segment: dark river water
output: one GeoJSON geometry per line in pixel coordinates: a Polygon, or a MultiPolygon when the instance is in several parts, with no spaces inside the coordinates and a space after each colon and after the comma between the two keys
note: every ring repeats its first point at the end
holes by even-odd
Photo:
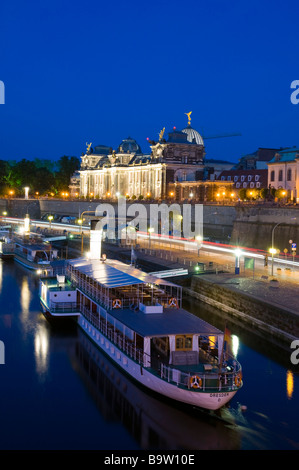
{"type": "MultiPolygon", "coordinates": [[[[229,324],[235,352],[243,367],[244,385],[227,407],[216,416],[176,405],[144,391],[131,382],[116,369],[75,325],[58,329],[50,325],[40,312],[38,293],[38,281],[35,276],[12,262],[0,261],[0,340],[5,344],[5,364],[0,365],[0,450],[78,449],[114,451],[121,450],[214,450],[299,449],[299,387],[298,366],[292,366],[289,352],[269,343],[239,325],[229,324]]],[[[184,306],[222,329],[226,321],[210,309],[204,308],[195,302],[189,302],[184,306]]]]}

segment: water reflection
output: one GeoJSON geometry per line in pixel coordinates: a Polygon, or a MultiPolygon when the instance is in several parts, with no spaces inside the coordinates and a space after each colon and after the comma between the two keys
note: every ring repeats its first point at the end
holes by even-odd
{"type": "Polygon", "coordinates": [[[49,332],[45,325],[41,324],[37,326],[35,333],[34,340],[34,349],[36,365],[36,370],[39,376],[46,372],[48,368],[49,356],[49,332]]]}
{"type": "Polygon", "coordinates": [[[288,399],[291,399],[293,395],[294,387],[294,378],[293,374],[289,369],[287,372],[286,379],[286,383],[287,395],[288,399]]]}
{"type": "MultiPolygon", "coordinates": [[[[240,449],[240,438],[231,421],[224,422],[217,417],[194,409],[187,412],[184,406],[171,405],[159,396],[145,391],[125,376],[89,339],[83,332],[79,329],[76,347],[77,370],[105,419],[109,421],[119,421],[126,427],[143,450],[155,449],[188,450],[221,449],[240,449]]],[[[230,415],[227,408],[224,412],[227,419],[230,415]]]]}
{"type": "Polygon", "coordinates": [[[22,311],[22,319],[25,323],[28,318],[31,296],[28,279],[27,277],[23,277],[22,280],[21,290],[20,295],[20,299],[22,311]]]}

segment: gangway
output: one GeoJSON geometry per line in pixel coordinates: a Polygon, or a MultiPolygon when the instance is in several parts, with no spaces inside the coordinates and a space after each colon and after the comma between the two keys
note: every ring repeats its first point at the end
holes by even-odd
{"type": "Polygon", "coordinates": [[[184,275],[188,275],[188,269],[180,268],[176,269],[168,270],[163,271],[153,272],[149,273],[154,276],[162,278],[171,277],[181,276],[184,275]]]}

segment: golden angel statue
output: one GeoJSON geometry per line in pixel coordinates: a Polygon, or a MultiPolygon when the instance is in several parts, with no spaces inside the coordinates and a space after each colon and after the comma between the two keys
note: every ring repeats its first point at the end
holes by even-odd
{"type": "Polygon", "coordinates": [[[191,118],[192,110],[191,112],[185,113],[188,117],[188,125],[191,125],[191,118]]]}
{"type": "Polygon", "coordinates": [[[160,131],[159,136],[159,140],[162,140],[165,130],[165,127],[160,131]]]}
{"type": "Polygon", "coordinates": [[[86,153],[89,153],[90,151],[90,149],[92,144],[90,141],[89,145],[86,141],[86,144],[87,148],[86,153]]]}

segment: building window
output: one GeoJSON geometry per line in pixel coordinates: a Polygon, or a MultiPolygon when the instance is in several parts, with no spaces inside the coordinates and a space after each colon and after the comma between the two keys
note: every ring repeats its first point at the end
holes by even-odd
{"type": "Polygon", "coordinates": [[[238,176],[234,176],[234,181],[236,182],[238,180],[238,176]]]}
{"type": "Polygon", "coordinates": [[[279,170],[278,182],[279,181],[283,181],[283,170],[279,170]]]}
{"type": "Polygon", "coordinates": [[[241,177],[241,181],[243,182],[245,178],[245,176],[243,174],[241,177]]]}
{"type": "Polygon", "coordinates": [[[260,188],[260,182],[257,182],[256,185],[257,188],[260,188]]]}
{"type": "Polygon", "coordinates": [[[228,174],[227,181],[231,181],[231,176],[229,175],[228,174]]]}
{"type": "Polygon", "coordinates": [[[243,188],[246,188],[247,186],[247,182],[244,182],[243,184],[243,188]]]}
{"type": "Polygon", "coordinates": [[[259,175],[255,175],[255,181],[258,181],[259,179],[259,175]]]}
{"type": "Polygon", "coordinates": [[[224,181],[225,180],[225,176],[221,176],[221,181],[224,181]]]}
{"type": "Polygon", "coordinates": [[[275,172],[273,169],[271,172],[271,177],[270,175],[271,182],[274,182],[275,180],[275,172]]]}
{"type": "Polygon", "coordinates": [[[236,183],[236,188],[239,188],[240,187],[240,183],[236,183]]]}
{"type": "Polygon", "coordinates": [[[254,188],[255,185],[254,182],[250,182],[250,188],[254,188]]]}
{"type": "Polygon", "coordinates": [[[292,171],[293,170],[289,169],[287,171],[287,180],[290,181],[292,180],[292,171]]]}
{"type": "Polygon", "coordinates": [[[250,174],[248,177],[248,181],[250,182],[252,178],[252,176],[250,174]]]}

